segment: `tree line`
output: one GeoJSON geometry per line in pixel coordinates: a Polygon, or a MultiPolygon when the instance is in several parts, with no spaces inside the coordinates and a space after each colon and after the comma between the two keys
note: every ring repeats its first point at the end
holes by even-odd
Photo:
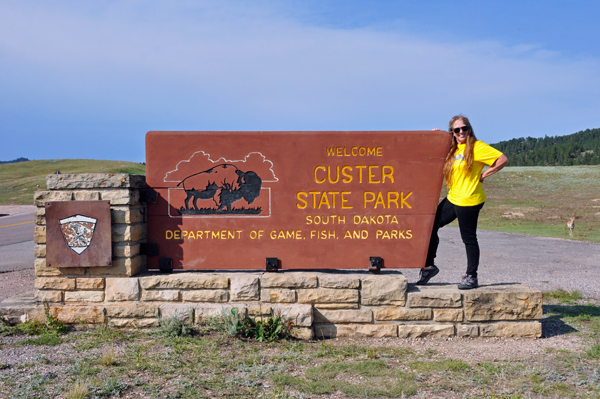
{"type": "Polygon", "coordinates": [[[20,162],[29,161],[29,159],[22,157],[8,161],[0,161],[0,164],[16,163],[20,162]]]}
{"type": "Polygon", "coordinates": [[[542,138],[534,138],[530,137],[522,138],[517,138],[492,144],[492,146],[502,152],[509,158],[511,166],[560,166],[583,165],[596,165],[600,164],[600,128],[595,129],[589,129],[572,134],[563,136],[546,136],[542,138]]]}

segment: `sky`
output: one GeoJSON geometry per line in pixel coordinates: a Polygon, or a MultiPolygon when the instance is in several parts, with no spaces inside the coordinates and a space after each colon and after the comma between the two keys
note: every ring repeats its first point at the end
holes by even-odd
{"type": "Polygon", "coordinates": [[[78,158],[145,161],[145,133],[150,130],[245,131],[314,130],[446,130],[451,116],[461,113],[469,117],[478,138],[489,144],[518,137],[562,135],[600,126],[600,1],[510,0],[499,1],[355,0],[216,0],[212,1],[96,0],[13,1],[0,0],[0,160],[78,158]]]}

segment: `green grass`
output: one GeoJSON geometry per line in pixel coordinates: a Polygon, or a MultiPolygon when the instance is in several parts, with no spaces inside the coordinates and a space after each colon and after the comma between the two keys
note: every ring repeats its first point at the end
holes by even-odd
{"type": "Polygon", "coordinates": [[[544,292],[543,295],[545,299],[550,298],[554,299],[561,303],[573,304],[577,301],[583,299],[582,293],[576,290],[571,292],[561,289],[557,289],[552,291],[544,292]]]}
{"type": "Polygon", "coordinates": [[[29,161],[10,164],[0,164],[0,205],[13,204],[29,205],[33,203],[33,193],[38,190],[46,190],[45,178],[49,174],[55,173],[58,169],[62,174],[85,173],[117,173],[140,174],[145,175],[145,165],[130,162],[97,160],[71,159],[64,159],[60,160],[49,160],[29,161]]]}
{"type": "Polygon", "coordinates": [[[487,200],[479,218],[479,227],[483,229],[594,242],[600,242],[600,166],[572,166],[570,167],[508,167],[486,180],[484,184],[487,200]],[[566,224],[570,217],[575,217],[574,236],[570,236],[566,224]]]}

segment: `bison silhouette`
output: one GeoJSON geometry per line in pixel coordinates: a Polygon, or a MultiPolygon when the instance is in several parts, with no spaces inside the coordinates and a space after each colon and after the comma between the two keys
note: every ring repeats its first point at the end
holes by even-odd
{"type": "Polygon", "coordinates": [[[197,199],[213,199],[219,211],[231,212],[233,203],[243,198],[249,205],[259,196],[261,188],[262,182],[261,178],[253,171],[244,172],[240,170],[235,166],[230,164],[220,164],[210,169],[188,176],[181,181],[177,186],[182,186],[185,191],[187,196],[185,200],[185,209],[190,210],[189,199],[193,199],[193,208],[198,212],[197,199]]]}

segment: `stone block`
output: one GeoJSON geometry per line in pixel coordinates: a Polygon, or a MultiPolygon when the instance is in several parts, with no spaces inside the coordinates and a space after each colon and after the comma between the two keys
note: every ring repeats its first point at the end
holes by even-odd
{"type": "Polygon", "coordinates": [[[64,305],[60,306],[56,306],[50,307],[50,314],[57,318],[61,322],[69,324],[77,324],[82,323],[91,324],[104,323],[105,319],[103,306],[79,305],[64,305]]]}
{"type": "Polygon", "coordinates": [[[64,302],[103,302],[105,295],[104,291],[66,291],[64,294],[64,302]]]}
{"type": "Polygon", "coordinates": [[[295,326],[310,327],[313,323],[313,315],[314,317],[313,309],[311,305],[304,305],[294,304],[292,305],[277,305],[273,310],[273,315],[282,317],[286,324],[290,322],[295,326]]]}
{"type": "Polygon", "coordinates": [[[273,311],[273,310],[272,306],[264,304],[263,304],[259,302],[255,303],[250,303],[243,305],[248,307],[247,308],[248,315],[253,316],[257,316],[270,315],[273,311]]]}
{"type": "Polygon", "coordinates": [[[40,245],[36,245],[34,248],[34,256],[37,258],[45,258],[46,256],[46,245],[44,244],[40,245]]]}
{"type": "Polygon", "coordinates": [[[141,188],[145,187],[145,176],[140,175],[122,174],[94,173],[83,173],[79,174],[54,174],[46,176],[46,182],[48,189],[52,190],[69,189],[113,188],[141,188]]]}
{"type": "Polygon", "coordinates": [[[46,226],[35,226],[34,231],[34,242],[37,244],[46,244],[46,226]]]}
{"type": "Polygon", "coordinates": [[[139,300],[140,294],[140,290],[138,278],[106,278],[105,282],[106,288],[106,301],[112,302],[113,301],[135,301],[139,300]]]}
{"type": "Polygon", "coordinates": [[[407,307],[449,308],[458,308],[462,306],[462,296],[460,292],[450,290],[422,288],[416,288],[420,290],[416,292],[407,292],[407,307]]]}
{"type": "Polygon", "coordinates": [[[158,318],[109,318],[108,325],[114,328],[126,328],[135,329],[154,328],[160,325],[158,318]]]}
{"type": "Polygon", "coordinates": [[[38,302],[42,303],[47,301],[48,302],[55,303],[64,301],[63,300],[63,292],[61,291],[36,290],[35,297],[38,302]]]}
{"type": "Polygon", "coordinates": [[[127,242],[136,242],[146,238],[146,223],[139,223],[130,225],[126,224],[114,224],[111,226],[112,238],[112,243],[127,242]]]}
{"type": "Polygon", "coordinates": [[[260,299],[260,289],[259,282],[260,280],[258,276],[247,274],[249,275],[236,275],[231,277],[231,301],[242,301],[246,300],[251,301],[256,301],[260,299]]]}
{"type": "Polygon", "coordinates": [[[125,243],[114,243],[112,246],[112,253],[113,257],[125,258],[126,257],[128,258],[137,256],[140,252],[140,243],[133,244],[125,243]]]}
{"type": "Polygon", "coordinates": [[[195,273],[175,273],[175,274],[163,276],[152,276],[140,278],[140,283],[143,289],[226,289],[229,285],[229,279],[225,276],[213,274],[214,275],[207,275],[195,273]]]}
{"type": "Polygon", "coordinates": [[[532,321],[528,322],[499,322],[483,324],[479,325],[480,336],[485,337],[512,337],[535,338],[540,338],[542,334],[542,324],[538,321],[532,321]]]}
{"type": "Polygon", "coordinates": [[[204,303],[206,304],[198,305],[194,306],[195,316],[195,324],[204,324],[208,323],[212,319],[222,319],[222,313],[230,313],[233,308],[237,308],[239,316],[242,318],[247,315],[247,311],[246,307],[242,304],[216,304],[204,303]]]}
{"type": "Polygon", "coordinates": [[[486,321],[509,320],[537,320],[542,318],[542,295],[540,291],[531,289],[525,286],[506,286],[504,287],[483,287],[477,290],[468,292],[464,294],[465,319],[468,321],[486,321]]]}
{"type": "Polygon", "coordinates": [[[478,337],[479,335],[479,326],[475,325],[465,324],[458,324],[454,327],[456,327],[456,335],[459,337],[467,338],[474,337],[478,337]]]}
{"type": "Polygon", "coordinates": [[[292,327],[290,330],[290,336],[296,339],[303,340],[310,340],[314,339],[314,332],[312,327],[292,327]]]}
{"type": "Polygon", "coordinates": [[[118,189],[116,190],[111,190],[101,191],[101,199],[110,201],[111,206],[114,205],[135,205],[139,204],[140,195],[139,191],[135,190],[123,189],[118,189]]]}
{"type": "Polygon", "coordinates": [[[46,225],[45,211],[45,207],[38,207],[34,212],[34,222],[38,225],[46,225]]]}
{"type": "Polygon", "coordinates": [[[90,276],[133,276],[142,272],[145,271],[145,256],[139,255],[132,258],[115,258],[112,262],[112,266],[108,267],[92,267],[88,268],[90,276]]]}
{"type": "Polygon", "coordinates": [[[74,191],[73,194],[74,200],[79,201],[96,201],[100,200],[100,192],[96,191],[74,191]]]}
{"type": "Polygon", "coordinates": [[[398,337],[398,326],[390,324],[342,324],[338,325],[332,324],[316,324],[314,327],[314,334],[317,339],[322,338],[349,337],[370,337],[374,338],[391,337],[398,337]]]}
{"type": "Polygon", "coordinates": [[[358,309],[359,307],[358,303],[335,303],[329,304],[327,303],[323,304],[317,303],[312,305],[315,306],[313,307],[320,309],[358,309]]]}
{"type": "Polygon", "coordinates": [[[454,325],[442,324],[407,324],[398,326],[398,336],[401,338],[421,338],[444,337],[451,337],[455,335],[454,325]]]}
{"type": "Polygon", "coordinates": [[[39,277],[65,276],[77,276],[84,275],[86,269],[77,267],[67,268],[62,268],[46,267],[46,258],[37,258],[34,262],[34,267],[36,276],[39,277]]]}
{"type": "Polygon", "coordinates": [[[175,317],[178,320],[186,322],[194,322],[194,307],[187,304],[175,304],[170,303],[166,304],[160,304],[160,315],[163,320],[170,320],[175,317]]]}
{"type": "Polygon", "coordinates": [[[463,309],[455,309],[449,308],[447,309],[433,309],[433,317],[434,321],[439,322],[463,322],[463,309]]]}
{"type": "Polygon", "coordinates": [[[361,300],[361,305],[395,305],[404,306],[406,301],[407,279],[402,275],[386,275],[382,274],[377,276],[369,276],[362,279],[361,300]]]}
{"type": "Polygon", "coordinates": [[[160,314],[158,305],[143,304],[138,302],[124,302],[107,305],[106,308],[106,316],[112,318],[150,318],[155,317],[160,314]]]}
{"type": "Polygon", "coordinates": [[[110,212],[111,210],[111,220],[113,224],[134,224],[139,223],[144,221],[142,211],[142,207],[115,206],[112,206],[110,212]]]}
{"type": "Polygon", "coordinates": [[[331,324],[344,323],[373,323],[373,313],[370,309],[350,310],[336,310],[314,309],[314,315],[315,323],[327,323],[331,324]]]}
{"type": "Polygon", "coordinates": [[[225,290],[191,290],[189,291],[182,291],[182,297],[183,301],[188,302],[210,302],[217,303],[228,302],[229,298],[229,293],[225,290]]]}
{"type": "Polygon", "coordinates": [[[180,292],[177,290],[152,290],[148,291],[146,290],[142,290],[141,295],[141,301],[180,301],[180,292]]]}
{"type": "Polygon", "coordinates": [[[323,288],[321,289],[304,289],[298,291],[298,302],[303,303],[358,303],[359,299],[359,294],[358,290],[348,289],[333,289],[323,288]]]}
{"type": "Polygon", "coordinates": [[[51,277],[38,277],[35,281],[34,285],[36,289],[41,290],[75,290],[76,286],[76,280],[71,278],[51,277]]]}
{"type": "Polygon", "coordinates": [[[391,306],[386,306],[384,307],[379,307],[374,309],[374,314],[375,320],[381,321],[402,320],[408,320],[412,321],[421,320],[432,320],[432,309],[414,309],[401,307],[391,306]]]}
{"type": "Polygon", "coordinates": [[[76,278],[76,288],[83,290],[103,290],[105,287],[105,278],[76,278]]]}
{"type": "Polygon", "coordinates": [[[261,289],[268,288],[317,288],[317,279],[316,275],[303,273],[285,272],[280,272],[276,273],[265,273],[260,280],[261,289]]]}
{"type": "Polygon", "coordinates": [[[296,301],[296,291],[289,289],[262,289],[261,292],[261,301],[268,303],[292,303],[296,301]]]}
{"type": "Polygon", "coordinates": [[[71,191],[38,191],[34,193],[34,204],[39,207],[44,207],[46,202],[61,201],[70,201],[74,198],[71,191]]]}
{"type": "Polygon", "coordinates": [[[360,281],[359,278],[346,276],[339,274],[319,274],[318,279],[319,287],[324,288],[347,289],[358,289],[360,285],[360,281]]]}

